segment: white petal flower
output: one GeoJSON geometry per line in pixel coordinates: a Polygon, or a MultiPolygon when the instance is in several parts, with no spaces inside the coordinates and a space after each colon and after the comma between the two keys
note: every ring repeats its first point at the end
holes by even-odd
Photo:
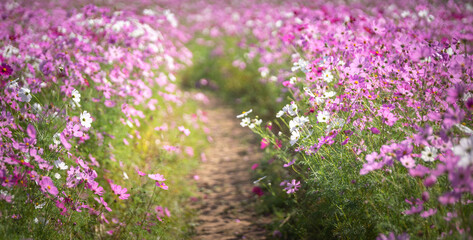
{"type": "Polygon", "coordinates": [[[90,115],[91,114],[86,111],[83,111],[83,113],[81,113],[80,117],[81,125],[87,128],[90,128],[91,127],[92,119],[90,115]]]}
{"type": "Polygon", "coordinates": [[[437,155],[437,149],[433,147],[426,146],[422,152],[421,153],[421,157],[424,161],[428,162],[432,162],[436,160],[435,159],[437,155]]]}
{"type": "Polygon", "coordinates": [[[446,52],[449,56],[452,56],[454,53],[453,49],[451,47],[447,49],[446,52]]]}
{"type": "Polygon", "coordinates": [[[300,136],[300,132],[297,130],[293,130],[295,131],[292,131],[290,139],[290,141],[291,147],[293,145],[299,140],[300,136]]]}
{"type": "Polygon", "coordinates": [[[332,74],[329,70],[325,70],[322,74],[322,77],[324,81],[328,83],[332,82],[334,78],[332,74]]]}
{"type": "Polygon", "coordinates": [[[242,120],[240,124],[243,128],[244,127],[248,126],[251,122],[250,118],[247,117],[243,119],[242,120]]]}
{"type": "Polygon", "coordinates": [[[56,179],[60,179],[61,177],[61,175],[59,173],[55,173],[54,176],[56,179]]]}
{"type": "Polygon", "coordinates": [[[248,116],[252,111],[252,109],[251,109],[247,111],[243,111],[242,114],[235,116],[238,118],[242,118],[248,116]]]}
{"type": "Polygon", "coordinates": [[[279,118],[284,115],[285,112],[283,111],[279,111],[276,115],[277,118],[279,118]]]}
{"type": "Polygon", "coordinates": [[[319,112],[318,117],[317,115],[317,120],[320,122],[327,122],[330,118],[330,113],[327,111],[322,111],[324,112],[319,112]]]}
{"type": "Polygon", "coordinates": [[[72,102],[73,101],[77,103],[81,102],[80,101],[81,94],[75,89],[74,88],[71,94],[72,98],[72,102]]]}
{"type": "Polygon", "coordinates": [[[460,161],[456,164],[460,167],[467,167],[472,164],[473,164],[473,136],[472,136],[468,138],[462,138],[460,141],[459,145],[453,147],[452,149],[454,154],[460,157],[460,161]]]}
{"type": "Polygon", "coordinates": [[[296,117],[292,120],[289,123],[290,131],[294,131],[297,128],[304,125],[305,123],[309,122],[309,118],[304,116],[300,117],[296,117]]]}
{"type": "Polygon", "coordinates": [[[291,77],[289,81],[290,81],[291,84],[295,84],[295,83],[297,80],[297,78],[295,77],[291,77]]]}
{"type": "Polygon", "coordinates": [[[55,167],[60,169],[63,170],[67,170],[69,168],[65,163],[58,159],[58,161],[57,159],[54,163],[55,167]]]}
{"type": "Polygon", "coordinates": [[[304,87],[304,89],[305,93],[314,98],[315,98],[315,96],[308,87],[304,87]]]}
{"type": "Polygon", "coordinates": [[[287,113],[292,116],[298,115],[297,114],[297,112],[298,108],[296,104],[294,103],[292,103],[287,109],[287,113]]]}
{"type": "Polygon", "coordinates": [[[54,145],[59,145],[61,143],[60,140],[60,133],[55,133],[53,137],[53,141],[54,145]]]}
{"type": "Polygon", "coordinates": [[[293,72],[299,69],[305,73],[307,72],[307,68],[308,62],[301,58],[302,59],[299,59],[297,63],[296,61],[291,69],[293,72]]]}
{"type": "Polygon", "coordinates": [[[327,91],[329,92],[325,92],[324,95],[325,98],[329,98],[335,96],[336,94],[336,92],[332,91],[327,91]]]}
{"type": "Polygon", "coordinates": [[[456,127],[463,132],[469,134],[469,135],[473,135],[473,130],[463,125],[459,124],[455,124],[456,127]]]}
{"type": "Polygon", "coordinates": [[[6,87],[10,89],[14,89],[18,88],[19,85],[18,84],[19,79],[18,78],[14,80],[9,82],[8,83],[6,87]]]}
{"type": "Polygon", "coordinates": [[[33,112],[38,113],[40,113],[42,110],[42,108],[40,104],[38,103],[34,103],[32,106],[32,108],[33,112]]]}
{"type": "Polygon", "coordinates": [[[315,102],[319,105],[325,102],[325,98],[321,97],[316,97],[315,100],[315,102]]]}
{"type": "Polygon", "coordinates": [[[43,203],[41,204],[35,205],[35,209],[42,209],[46,204],[47,203],[43,203]]]}
{"type": "Polygon", "coordinates": [[[32,97],[33,96],[29,93],[31,92],[30,89],[26,88],[27,87],[22,87],[18,92],[18,96],[20,97],[20,101],[25,102],[30,102],[30,101],[32,97]]]}

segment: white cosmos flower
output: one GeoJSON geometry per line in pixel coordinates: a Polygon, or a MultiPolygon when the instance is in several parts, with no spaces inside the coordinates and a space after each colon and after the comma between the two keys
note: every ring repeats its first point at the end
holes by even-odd
{"type": "Polygon", "coordinates": [[[306,93],[310,96],[314,98],[315,98],[315,96],[308,87],[304,87],[304,89],[305,93],[306,93]]]}
{"type": "Polygon", "coordinates": [[[54,176],[56,179],[60,179],[61,177],[61,175],[59,173],[55,173],[54,176]]]}
{"type": "Polygon", "coordinates": [[[251,122],[250,118],[246,117],[247,118],[243,118],[240,124],[243,128],[244,127],[248,126],[251,122]]]}
{"type": "Polygon", "coordinates": [[[300,136],[300,133],[297,129],[291,132],[290,142],[291,146],[293,145],[299,140],[300,136]]]}
{"type": "Polygon", "coordinates": [[[335,96],[336,94],[336,92],[332,91],[327,91],[329,92],[325,92],[324,95],[325,98],[329,98],[335,96]]]}
{"type": "Polygon", "coordinates": [[[78,102],[76,102],[72,100],[71,99],[70,104],[71,107],[74,111],[76,108],[77,107],[81,107],[80,103],[78,102]]]}
{"type": "Polygon", "coordinates": [[[83,111],[83,113],[81,113],[80,117],[81,125],[87,128],[90,128],[91,127],[92,119],[90,113],[86,112],[88,111],[83,111]]]}
{"type": "Polygon", "coordinates": [[[318,117],[317,115],[317,120],[320,122],[327,122],[330,118],[330,113],[327,111],[322,111],[324,112],[319,112],[318,117]]]}
{"type": "Polygon", "coordinates": [[[75,89],[74,88],[71,94],[72,98],[70,104],[71,105],[74,110],[76,108],[74,107],[78,107],[82,106],[80,104],[80,100],[81,94],[75,89]]]}
{"type": "Polygon", "coordinates": [[[336,118],[332,120],[330,124],[329,123],[330,128],[334,128],[341,127],[345,124],[345,120],[341,118],[336,118]]]}
{"type": "Polygon", "coordinates": [[[55,167],[60,169],[63,170],[67,170],[69,168],[65,163],[58,159],[58,161],[57,159],[54,163],[55,167]]]}
{"type": "Polygon", "coordinates": [[[299,69],[305,73],[307,72],[307,68],[308,62],[301,58],[302,59],[299,59],[297,63],[296,61],[291,69],[293,72],[299,69]]]}
{"type": "Polygon", "coordinates": [[[334,78],[332,74],[329,70],[325,70],[322,74],[323,80],[328,83],[332,82],[334,78]]]}
{"type": "Polygon", "coordinates": [[[26,88],[27,87],[22,87],[18,92],[18,96],[20,97],[20,101],[25,102],[30,102],[30,101],[32,97],[33,96],[29,93],[31,92],[30,89],[26,88]]]}
{"type": "Polygon", "coordinates": [[[46,204],[47,203],[43,203],[41,204],[35,205],[35,209],[42,209],[46,204]]]}
{"type": "Polygon", "coordinates": [[[279,118],[284,115],[285,112],[281,110],[282,111],[279,111],[276,115],[277,118],[279,118]]]}
{"type": "Polygon", "coordinates": [[[325,102],[325,98],[321,97],[316,97],[315,100],[316,104],[320,105],[321,104],[325,102]]]}
{"type": "Polygon", "coordinates": [[[298,108],[296,104],[295,103],[291,103],[291,105],[287,105],[283,107],[282,111],[284,111],[284,112],[289,114],[289,115],[293,116],[297,115],[297,110],[298,108]]]}
{"type": "Polygon", "coordinates": [[[289,123],[290,130],[292,131],[299,127],[304,125],[305,123],[309,122],[309,118],[304,116],[300,117],[296,117],[292,120],[289,123]]]}
{"type": "Polygon", "coordinates": [[[19,85],[18,84],[19,78],[16,79],[9,82],[8,83],[6,87],[10,89],[14,89],[18,88],[19,85]]]}
{"type": "Polygon", "coordinates": [[[460,141],[459,145],[453,147],[452,149],[454,154],[460,157],[460,161],[456,164],[460,167],[467,167],[472,164],[473,164],[473,136],[468,137],[470,138],[462,138],[460,141]]]}
{"type": "Polygon", "coordinates": [[[252,109],[251,109],[247,111],[243,111],[242,114],[235,116],[238,118],[242,118],[248,116],[248,113],[249,115],[252,111],[252,109]]]}
{"type": "Polygon", "coordinates": [[[297,80],[297,78],[295,77],[291,77],[289,81],[290,81],[291,84],[294,84],[297,80]]]}
{"type": "Polygon", "coordinates": [[[72,99],[74,102],[79,103],[80,101],[81,94],[75,89],[74,88],[71,94],[72,98],[72,99]]]}
{"type": "Polygon", "coordinates": [[[473,130],[463,125],[459,124],[455,124],[456,127],[463,132],[469,134],[469,135],[473,135],[473,130]]]}
{"type": "Polygon", "coordinates": [[[61,143],[60,140],[60,133],[55,133],[53,136],[53,141],[54,145],[59,145],[61,143]]]}
{"type": "Polygon", "coordinates": [[[449,56],[452,56],[454,53],[453,49],[451,47],[447,49],[446,52],[449,56]]]}
{"type": "Polygon", "coordinates": [[[432,162],[436,160],[435,159],[437,155],[438,150],[436,148],[428,146],[427,145],[421,153],[421,157],[424,161],[428,162],[432,162]]]}
{"type": "Polygon", "coordinates": [[[32,108],[33,112],[38,113],[40,113],[42,110],[42,108],[40,104],[38,103],[34,103],[32,106],[32,108]]]}

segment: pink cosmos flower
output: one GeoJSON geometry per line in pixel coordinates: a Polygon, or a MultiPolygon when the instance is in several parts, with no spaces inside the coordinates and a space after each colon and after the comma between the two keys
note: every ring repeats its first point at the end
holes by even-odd
{"type": "Polygon", "coordinates": [[[288,167],[294,164],[296,160],[295,157],[293,160],[288,163],[286,163],[282,166],[284,167],[288,167]]]}
{"type": "Polygon", "coordinates": [[[114,183],[110,183],[112,190],[116,195],[119,195],[119,199],[126,200],[130,195],[131,194],[126,194],[127,190],[127,188],[123,188],[122,186],[113,184],[114,183]]]}
{"type": "Polygon", "coordinates": [[[27,127],[27,130],[26,131],[28,135],[31,139],[36,139],[36,131],[33,125],[31,124],[30,123],[27,127]]]}
{"type": "Polygon", "coordinates": [[[185,128],[184,126],[180,126],[179,125],[178,130],[182,132],[187,136],[191,135],[190,134],[190,130],[185,128]]]}
{"type": "Polygon", "coordinates": [[[100,196],[102,196],[104,192],[104,191],[103,187],[99,186],[99,184],[95,181],[91,180],[93,181],[88,181],[87,183],[89,187],[89,189],[95,193],[96,194],[100,196]]]}
{"type": "Polygon", "coordinates": [[[156,185],[164,190],[168,190],[168,186],[164,183],[158,182],[156,182],[156,185]]]}
{"type": "Polygon", "coordinates": [[[431,216],[435,214],[436,212],[437,214],[437,209],[430,209],[426,211],[425,211],[420,214],[421,217],[426,218],[431,216]]]}
{"type": "Polygon", "coordinates": [[[106,202],[105,201],[102,196],[101,198],[100,196],[100,199],[96,197],[93,198],[99,203],[103,205],[107,211],[111,212],[112,210],[109,206],[108,208],[108,203],[106,202]]]}
{"type": "Polygon", "coordinates": [[[68,150],[73,146],[68,142],[68,141],[64,135],[64,133],[63,131],[60,135],[60,140],[64,147],[68,150]]]}
{"type": "Polygon", "coordinates": [[[415,161],[411,156],[407,155],[406,155],[402,157],[401,157],[400,161],[404,167],[408,168],[409,169],[414,168],[415,166],[415,161]]]}
{"type": "Polygon", "coordinates": [[[287,182],[287,186],[284,190],[288,193],[286,194],[294,193],[299,189],[300,185],[300,181],[296,182],[296,181],[294,178],[291,182],[287,182]]]}
{"type": "Polygon", "coordinates": [[[269,147],[269,141],[267,139],[263,138],[261,141],[260,145],[260,149],[265,149],[268,145],[269,147]]]}
{"type": "Polygon", "coordinates": [[[145,173],[141,171],[136,167],[135,169],[138,174],[138,175],[143,176],[147,175],[145,173]]]}
{"type": "Polygon", "coordinates": [[[162,175],[158,173],[156,174],[148,174],[149,178],[153,179],[154,180],[159,181],[161,182],[166,180],[163,175],[162,175]]]}
{"type": "Polygon", "coordinates": [[[39,181],[40,188],[41,186],[41,191],[45,192],[49,192],[51,194],[56,196],[59,193],[57,188],[55,187],[53,182],[51,178],[46,176],[45,177],[41,177],[43,178],[39,181]]]}

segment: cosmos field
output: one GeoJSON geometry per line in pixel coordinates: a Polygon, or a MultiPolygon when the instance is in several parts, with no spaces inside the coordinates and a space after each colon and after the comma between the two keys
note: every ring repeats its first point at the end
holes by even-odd
{"type": "Polygon", "coordinates": [[[253,187],[248,193],[258,215],[271,218],[265,227],[268,239],[467,239],[473,238],[473,68],[473,4],[466,1],[229,1],[196,0],[162,1],[9,1],[0,3],[0,179],[0,236],[11,239],[188,239],[195,237],[195,219],[200,213],[188,207],[197,190],[192,173],[206,158],[206,151],[213,143],[206,108],[210,98],[219,99],[233,109],[241,127],[250,129],[263,157],[249,170],[253,187]]]}

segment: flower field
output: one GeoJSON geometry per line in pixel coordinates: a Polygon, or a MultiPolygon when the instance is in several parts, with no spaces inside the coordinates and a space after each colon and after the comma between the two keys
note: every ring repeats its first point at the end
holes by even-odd
{"type": "Polygon", "coordinates": [[[0,91],[0,160],[0,235],[14,239],[188,239],[193,237],[196,213],[186,205],[196,194],[195,180],[190,175],[206,157],[205,150],[215,143],[209,130],[206,108],[211,94],[232,106],[241,127],[250,129],[258,139],[257,146],[265,155],[251,168],[253,187],[250,200],[256,204],[255,212],[272,220],[266,227],[269,239],[473,239],[473,63],[473,4],[460,1],[280,1],[125,1],[73,1],[61,3],[46,1],[13,1],[0,2],[0,91]]]}

